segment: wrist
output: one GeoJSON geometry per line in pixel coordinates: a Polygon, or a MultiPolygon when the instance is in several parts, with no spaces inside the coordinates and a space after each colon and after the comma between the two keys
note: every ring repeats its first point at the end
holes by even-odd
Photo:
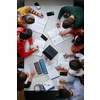
{"type": "Polygon", "coordinates": [[[64,67],[61,69],[64,70],[64,67]]]}

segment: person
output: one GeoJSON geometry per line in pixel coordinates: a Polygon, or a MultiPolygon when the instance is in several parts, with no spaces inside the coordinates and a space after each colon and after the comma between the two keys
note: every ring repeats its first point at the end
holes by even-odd
{"type": "Polygon", "coordinates": [[[27,56],[31,55],[31,54],[39,49],[39,46],[33,46],[32,35],[32,30],[27,28],[19,27],[17,27],[17,53],[23,58],[27,57],[27,56]],[[30,50],[27,52],[26,52],[24,47],[26,42],[26,40],[28,40],[30,44],[30,50]]]}
{"type": "MultiPolygon", "coordinates": [[[[58,89],[59,97],[61,98],[65,98],[65,100],[84,100],[84,84],[81,83],[80,79],[78,78],[72,77],[66,80],[62,79],[59,80],[60,83],[72,83],[72,86],[68,89],[64,87],[59,86],[57,87],[58,89]]],[[[82,82],[84,83],[84,81],[82,82]]]]}
{"type": "Polygon", "coordinates": [[[27,27],[28,24],[31,24],[35,22],[35,17],[33,17],[30,13],[34,14],[42,18],[43,16],[43,14],[37,12],[33,9],[32,8],[27,6],[24,6],[17,9],[17,24],[20,26],[27,27]]]}
{"type": "Polygon", "coordinates": [[[79,53],[67,54],[62,55],[66,58],[67,57],[74,56],[80,60],[80,61],[84,60],[84,49],[85,48],[81,49],[79,53]]]}
{"type": "Polygon", "coordinates": [[[83,8],[82,8],[78,6],[65,6],[61,8],[59,12],[58,17],[56,22],[56,26],[59,27],[60,27],[60,20],[63,14],[65,17],[65,12],[67,16],[67,19],[66,17],[62,24],[63,29],[64,28],[69,28],[70,26],[73,30],[73,28],[78,28],[84,21],[84,12],[83,8]]]}
{"type": "Polygon", "coordinates": [[[31,84],[34,74],[35,76],[36,71],[34,70],[33,69],[30,73],[30,76],[28,72],[26,72],[18,70],[17,73],[17,91],[20,91],[25,88],[29,88],[31,84]],[[29,78],[27,84],[24,84],[24,83],[28,76],[29,76],[29,78]]]}
{"type": "Polygon", "coordinates": [[[71,47],[71,51],[74,53],[76,53],[80,51],[80,50],[84,48],[84,30],[81,28],[74,28],[76,29],[71,29],[71,30],[67,32],[61,31],[60,30],[59,35],[63,35],[70,34],[74,35],[74,38],[72,42],[73,43],[71,47]]]}
{"type": "Polygon", "coordinates": [[[57,71],[58,70],[63,70],[67,72],[72,75],[76,76],[80,76],[84,74],[84,65],[83,67],[84,63],[83,61],[82,63],[77,59],[73,60],[72,59],[69,63],[70,69],[67,69],[62,66],[59,66],[55,67],[57,71]]]}

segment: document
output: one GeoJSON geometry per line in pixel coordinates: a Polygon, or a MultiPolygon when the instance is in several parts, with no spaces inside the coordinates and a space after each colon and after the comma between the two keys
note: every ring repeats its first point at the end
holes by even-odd
{"type": "Polygon", "coordinates": [[[32,24],[28,27],[34,31],[42,34],[46,25],[47,21],[48,21],[48,17],[44,16],[45,17],[41,18],[37,16],[35,16],[35,23],[32,24]]]}
{"type": "Polygon", "coordinates": [[[58,66],[61,66],[67,69],[69,69],[69,62],[59,61],[58,62],[58,66]]]}
{"type": "Polygon", "coordinates": [[[59,53],[59,57],[58,60],[66,62],[69,62],[70,61],[70,57],[65,58],[63,55],[68,53],[59,53]]]}
{"type": "Polygon", "coordinates": [[[52,80],[58,77],[59,77],[59,72],[54,68],[58,66],[56,64],[52,64],[50,65],[49,65],[46,67],[48,72],[49,78],[52,80]]]}
{"type": "Polygon", "coordinates": [[[51,60],[47,59],[46,65],[49,66],[47,65],[56,64],[56,66],[58,62],[57,59],[53,59],[51,60]]]}
{"type": "Polygon", "coordinates": [[[41,57],[43,53],[42,53],[44,49],[45,45],[46,42],[41,40],[35,39],[34,44],[33,42],[33,46],[37,46],[38,44],[39,48],[39,49],[32,54],[33,55],[40,56],[41,57]]]}
{"type": "Polygon", "coordinates": [[[46,92],[47,91],[55,88],[54,83],[53,84],[52,80],[50,80],[46,81],[43,85],[44,91],[46,92]]]}
{"type": "Polygon", "coordinates": [[[65,30],[65,29],[61,27],[62,28],[55,28],[47,32],[47,33],[49,36],[54,45],[57,45],[64,41],[69,39],[73,37],[73,35],[72,34],[62,35],[63,36],[59,35],[60,30],[61,31],[69,31],[71,29],[69,28],[65,30]]]}

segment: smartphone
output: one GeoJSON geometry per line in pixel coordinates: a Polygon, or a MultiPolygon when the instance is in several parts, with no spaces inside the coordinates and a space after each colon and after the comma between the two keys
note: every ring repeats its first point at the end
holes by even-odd
{"type": "Polygon", "coordinates": [[[67,72],[60,72],[60,75],[63,76],[67,76],[67,72]]]}
{"type": "Polygon", "coordinates": [[[42,40],[43,38],[46,42],[48,39],[46,36],[42,34],[41,36],[42,40]]]}
{"type": "Polygon", "coordinates": [[[42,72],[39,62],[35,62],[34,65],[38,75],[42,74],[42,72]]]}
{"type": "Polygon", "coordinates": [[[37,1],[36,3],[34,3],[35,6],[38,10],[42,8],[41,7],[37,1]]]}
{"type": "Polygon", "coordinates": [[[47,12],[47,16],[51,16],[55,14],[54,13],[53,11],[51,12],[47,12]]]}

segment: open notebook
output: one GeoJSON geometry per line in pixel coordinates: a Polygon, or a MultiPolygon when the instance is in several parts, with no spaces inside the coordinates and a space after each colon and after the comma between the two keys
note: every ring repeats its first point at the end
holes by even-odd
{"type": "Polygon", "coordinates": [[[44,16],[45,17],[41,18],[37,16],[35,16],[35,23],[32,24],[28,27],[31,29],[36,32],[41,33],[43,33],[45,27],[48,19],[48,17],[44,16]]]}
{"type": "Polygon", "coordinates": [[[69,28],[66,30],[61,27],[62,28],[55,28],[47,32],[47,33],[49,36],[54,45],[56,45],[64,41],[73,37],[73,35],[72,34],[62,35],[63,36],[59,35],[60,30],[61,31],[69,31],[71,29],[69,28]]]}

